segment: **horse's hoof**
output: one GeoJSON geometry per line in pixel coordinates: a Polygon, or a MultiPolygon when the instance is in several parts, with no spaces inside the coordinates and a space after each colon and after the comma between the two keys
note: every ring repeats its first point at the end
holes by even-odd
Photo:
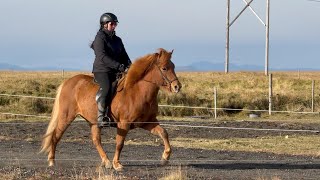
{"type": "Polygon", "coordinates": [[[123,170],[123,166],[119,163],[115,164],[113,164],[113,168],[118,172],[124,171],[123,170]]]}
{"type": "Polygon", "coordinates": [[[123,171],[123,167],[121,166],[122,167],[113,168],[118,172],[122,172],[123,171]]]}
{"type": "Polygon", "coordinates": [[[107,169],[112,169],[112,167],[113,167],[111,162],[110,161],[106,161],[108,162],[105,162],[104,167],[107,169]]]}
{"type": "Polygon", "coordinates": [[[53,167],[55,164],[53,160],[49,160],[48,165],[49,167],[53,167]]]}
{"type": "Polygon", "coordinates": [[[161,163],[162,166],[164,166],[168,164],[170,162],[167,160],[162,158],[160,163],[161,163]]]}

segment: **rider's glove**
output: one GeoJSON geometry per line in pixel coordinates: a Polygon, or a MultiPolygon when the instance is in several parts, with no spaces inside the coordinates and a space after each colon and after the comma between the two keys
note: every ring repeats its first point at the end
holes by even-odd
{"type": "Polygon", "coordinates": [[[120,64],[118,68],[118,69],[120,72],[124,72],[125,70],[124,64],[120,64]]]}

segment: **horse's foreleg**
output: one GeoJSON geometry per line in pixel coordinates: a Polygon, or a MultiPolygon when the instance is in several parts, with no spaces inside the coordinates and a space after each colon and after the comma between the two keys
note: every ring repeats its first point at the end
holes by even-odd
{"type": "Polygon", "coordinates": [[[95,125],[91,125],[91,131],[93,144],[94,144],[102,160],[101,165],[109,169],[110,168],[112,168],[112,165],[105,152],[102,147],[101,142],[101,130],[102,129],[98,128],[97,124],[93,124],[95,125]]]}
{"type": "Polygon", "coordinates": [[[159,123],[151,123],[149,124],[145,124],[142,128],[151,132],[152,134],[157,135],[162,138],[164,145],[164,151],[162,155],[161,164],[163,165],[167,164],[170,157],[172,151],[171,148],[169,141],[168,135],[167,131],[160,126],[159,123]]]}
{"type": "Polygon", "coordinates": [[[117,133],[116,138],[116,148],[113,161],[113,168],[117,171],[122,171],[123,169],[123,167],[119,161],[120,154],[124,145],[124,141],[127,134],[129,130],[130,126],[126,123],[118,123],[117,133]]]}

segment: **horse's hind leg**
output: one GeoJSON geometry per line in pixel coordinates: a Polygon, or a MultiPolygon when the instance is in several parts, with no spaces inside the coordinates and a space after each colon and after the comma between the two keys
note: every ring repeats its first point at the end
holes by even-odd
{"type": "Polygon", "coordinates": [[[109,169],[110,168],[112,168],[112,165],[106,154],[103,149],[101,143],[101,130],[102,129],[98,128],[97,124],[93,124],[95,125],[91,125],[91,131],[93,144],[94,144],[102,160],[102,161],[101,165],[109,169]]]}
{"type": "Polygon", "coordinates": [[[49,166],[54,166],[55,162],[55,153],[57,145],[66,129],[68,128],[71,123],[75,118],[77,116],[70,116],[66,117],[63,115],[61,115],[57,118],[59,118],[57,126],[54,131],[53,134],[51,148],[49,152],[48,157],[49,166]]]}
{"type": "Polygon", "coordinates": [[[164,145],[164,151],[162,155],[161,163],[162,165],[166,165],[167,164],[170,157],[172,151],[171,148],[169,141],[168,135],[167,131],[160,126],[159,123],[149,123],[142,126],[142,128],[151,132],[152,134],[157,135],[162,138],[164,145]]]}

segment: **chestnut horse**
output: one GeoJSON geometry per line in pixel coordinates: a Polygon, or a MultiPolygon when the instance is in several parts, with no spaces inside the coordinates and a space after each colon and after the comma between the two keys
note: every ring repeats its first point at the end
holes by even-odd
{"type": "Polygon", "coordinates": [[[129,130],[138,127],[149,131],[154,134],[159,135],[162,139],[164,143],[164,150],[161,162],[164,164],[168,162],[171,152],[167,131],[161,127],[156,117],[158,112],[158,107],[157,96],[160,89],[165,89],[174,93],[178,93],[181,87],[181,85],[174,71],[175,67],[171,60],[172,52],[168,52],[163,49],[159,49],[159,52],[147,55],[136,60],[129,69],[125,79],[119,84],[118,91],[112,101],[110,116],[117,124],[116,147],[112,164],[104,151],[101,144],[101,130],[97,125],[97,107],[95,97],[99,86],[94,83],[92,76],[79,74],[64,81],[58,88],[51,119],[43,139],[41,152],[47,152],[49,166],[53,166],[55,162],[55,152],[57,144],[67,128],[78,115],[82,117],[87,121],[91,128],[92,140],[102,160],[102,166],[109,168],[113,168],[118,171],[122,171],[123,167],[119,161],[119,157],[124,144],[125,138],[129,130]]]}

